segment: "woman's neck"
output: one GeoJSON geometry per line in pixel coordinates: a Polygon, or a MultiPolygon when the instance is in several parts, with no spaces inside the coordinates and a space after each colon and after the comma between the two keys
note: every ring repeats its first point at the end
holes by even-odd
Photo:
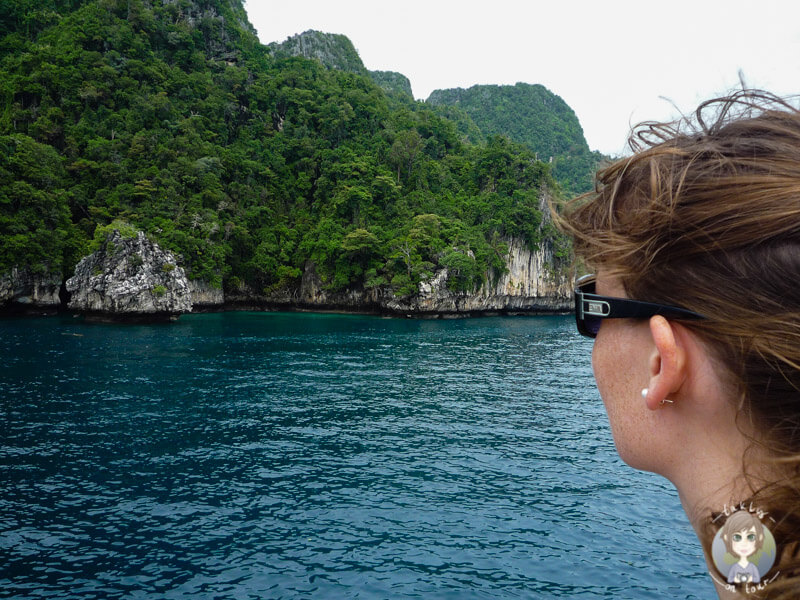
{"type": "MultiPolygon", "coordinates": [[[[668,478],[677,489],[682,506],[702,546],[710,576],[714,582],[719,597],[726,600],[741,597],[731,591],[731,586],[727,584],[727,575],[722,575],[714,564],[711,548],[714,535],[724,523],[726,516],[744,507],[750,510],[749,502],[755,491],[752,486],[757,484],[761,477],[745,477],[743,457],[747,456],[749,470],[765,462],[749,450],[752,445],[752,436],[742,431],[732,401],[723,400],[721,390],[707,390],[699,396],[707,400],[714,391],[718,401],[712,404],[691,401],[669,407],[678,410],[669,416],[678,423],[667,422],[664,426],[673,431],[682,431],[679,443],[675,443],[673,457],[661,474],[668,478]]],[[[750,475],[764,475],[754,470],[750,475]]]]}

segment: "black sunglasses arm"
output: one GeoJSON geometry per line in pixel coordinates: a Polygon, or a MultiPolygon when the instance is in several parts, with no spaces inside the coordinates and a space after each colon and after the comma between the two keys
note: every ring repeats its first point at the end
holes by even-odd
{"type": "Polygon", "coordinates": [[[682,308],[622,298],[614,298],[588,293],[578,292],[579,300],[575,305],[580,317],[593,316],[604,318],[647,318],[657,315],[669,318],[684,319],[706,319],[702,315],[682,308]]]}

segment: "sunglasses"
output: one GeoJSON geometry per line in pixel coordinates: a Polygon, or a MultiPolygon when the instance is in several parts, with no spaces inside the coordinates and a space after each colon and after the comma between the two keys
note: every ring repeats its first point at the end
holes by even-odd
{"type": "Polygon", "coordinates": [[[678,307],[621,298],[603,296],[595,294],[596,275],[584,275],[576,281],[574,294],[576,323],[578,331],[583,336],[595,338],[600,328],[603,319],[614,318],[632,318],[643,319],[658,315],[668,318],[692,320],[705,319],[703,315],[678,307]]]}

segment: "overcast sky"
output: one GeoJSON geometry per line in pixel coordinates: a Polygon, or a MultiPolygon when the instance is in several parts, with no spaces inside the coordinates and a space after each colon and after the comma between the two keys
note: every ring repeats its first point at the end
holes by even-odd
{"type": "Polygon", "coordinates": [[[672,118],[678,111],[691,112],[699,102],[738,85],[740,69],[747,83],[783,95],[800,94],[800,2],[796,0],[601,0],[403,0],[391,2],[376,0],[245,0],[246,9],[262,43],[279,42],[308,29],[344,34],[352,41],[367,69],[398,71],[409,78],[415,98],[425,100],[434,89],[489,84],[540,83],[565,100],[577,114],[590,148],[609,154],[623,153],[629,126],[643,120],[672,118]]]}

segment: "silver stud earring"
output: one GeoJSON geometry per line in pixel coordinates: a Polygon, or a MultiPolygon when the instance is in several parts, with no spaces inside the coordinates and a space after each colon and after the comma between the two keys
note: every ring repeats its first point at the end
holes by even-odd
{"type": "Polygon", "coordinates": [[[648,394],[648,388],[643,388],[641,391],[641,396],[646,399],[648,394]]]}

